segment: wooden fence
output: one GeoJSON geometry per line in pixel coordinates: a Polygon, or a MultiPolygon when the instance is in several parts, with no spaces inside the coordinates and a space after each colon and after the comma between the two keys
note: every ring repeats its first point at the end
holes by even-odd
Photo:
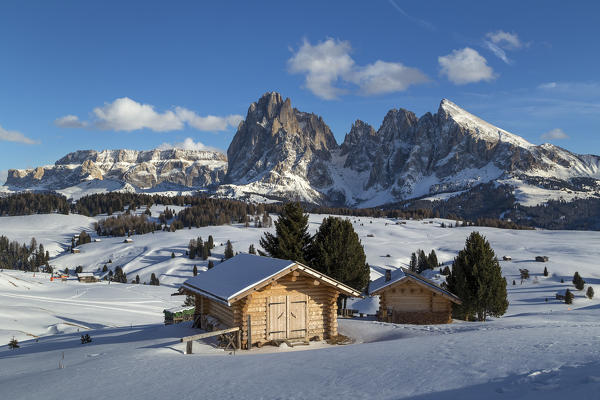
{"type": "Polygon", "coordinates": [[[225,343],[225,349],[241,349],[241,332],[239,327],[232,328],[204,333],[185,337],[181,338],[181,342],[186,342],[186,349],[184,354],[192,354],[192,341],[222,335],[223,340],[225,343]],[[235,332],[235,336],[231,335],[235,332]]]}

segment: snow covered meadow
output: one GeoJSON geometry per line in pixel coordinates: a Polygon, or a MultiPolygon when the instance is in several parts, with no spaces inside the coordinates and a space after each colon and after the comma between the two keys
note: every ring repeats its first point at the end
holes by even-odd
{"type": "MultiPolygon", "coordinates": [[[[162,326],[162,309],[181,304],[182,298],[170,295],[190,275],[195,264],[201,272],[207,263],[184,256],[189,239],[212,235],[217,246],[212,253],[217,268],[225,246],[220,245],[231,239],[235,251],[247,251],[250,243],[256,246],[265,229],[238,225],[200,228],[133,236],[133,243],[123,243],[123,238],[107,238],[81,246],[79,254],[65,253],[72,235],[91,228],[96,219],[73,215],[52,215],[0,218],[0,234],[25,243],[33,236],[51,252],[53,266],[72,269],[79,265],[86,271],[95,271],[111,260],[110,267],[122,266],[130,281],[138,274],[143,283],[155,272],[162,286],[110,283],[83,284],[73,280],[50,282],[48,274],[3,270],[0,274],[0,380],[2,398],[12,399],[181,398],[339,398],[346,396],[362,399],[502,399],[563,399],[567,396],[582,399],[599,399],[600,387],[600,300],[584,298],[584,291],[576,291],[572,306],[555,299],[555,295],[573,287],[571,279],[576,270],[600,296],[600,232],[567,231],[517,231],[488,228],[441,228],[442,220],[408,221],[403,225],[387,219],[350,218],[363,243],[374,280],[384,268],[406,266],[413,251],[435,249],[441,263],[450,263],[472,230],[479,230],[490,242],[498,257],[511,256],[513,261],[500,261],[507,280],[510,305],[506,315],[484,323],[456,321],[448,325],[415,326],[378,323],[371,318],[339,319],[340,332],[356,340],[352,345],[332,346],[321,343],[301,348],[268,348],[232,354],[212,347],[209,342],[195,342],[194,355],[183,355],[183,344],[177,339],[190,333],[189,325],[162,326]],[[519,268],[528,268],[532,277],[520,285],[519,268]],[[15,335],[22,347],[11,351],[5,345],[15,335]],[[85,331],[94,341],[83,346],[78,338],[85,331]],[[538,254],[550,257],[547,263],[533,261],[538,254]],[[550,273],[548,277],[541,275],[545,265],[550,273]]],[[[364,299],[353,305],[371,313],[376,307],[374,300],[364,299]]],[[[310,228],[315,232],[324,216],[310,215],[310,228]]],[[[157,216],[161,207],[153,207],[153,216],[157,216]]]]}

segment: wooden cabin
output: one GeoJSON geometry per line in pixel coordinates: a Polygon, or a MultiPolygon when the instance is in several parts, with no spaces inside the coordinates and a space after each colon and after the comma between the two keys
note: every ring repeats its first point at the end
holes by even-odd
{"type": "Polygon", "coordinates": [[[388,269],[385,275],[370,283],[370,295],[379,295],[379,301],[378,320],[386,322],[409,324],[443,324],[452,322],[452,304],[461,304],[460,299],[450,292],[442,288],[430,280],[420,275],[402,268],[393,271],[388,269]]]}
{"type": "Polygon", "coordinates": [[[241,346],[248,349],[248,342],[253,346],[279,340],[298,340],[302,341],[327,339],[337,335],[337,299],[340,294],[351,296],[360,296],[359,292],[302,264],[292,261],[247,254],[240,254],[188,280],[183,285],[184,292],[195,296],[196,307],[193,325],[206,330],[214,330],[241,327],[241,346]]]}
{"type": "Polygon", "coordinates": [[[77,277],[79,282],[88,283],[99,282],[100,280],[98,276],[91,272],[81,272],[77,274],[77,277]]]}

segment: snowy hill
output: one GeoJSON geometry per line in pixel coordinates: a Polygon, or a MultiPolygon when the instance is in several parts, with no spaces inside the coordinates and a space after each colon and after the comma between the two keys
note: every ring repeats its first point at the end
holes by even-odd
{"type": "MultiPolygon", "coordinates": [[[[21,349],[0,348],[0,385],[6,398],[93,399],[106,397],[136,399],[177,397],[183,399],[196,399],[200,393],[207,398],[268,398],[330,399],[348,396],[359,399],[490,399],[517,398],[541,400],[566,398],[595,399],[600,387],[599,299],[588,300],[578,291],[572,306],[555,299],[555,294],[572,287],[571,278],[575,270],[600,294],[600,271],[597,267],[600,233],[571,231],[517,231],[488,228],[476,228],[487,237],[498,256],[509,255],[513,261],[501,261],[503,275],[507,278],[510,305],[506,315],[483,323],[458,321],[450,325],[421,326],[380,323],[369,319],[338,320],[340,332],[354,339],[354,345],[334,346],[319,342],[302,348],[267,347],[233,354],[214,348],[211,341],[194,342],[194,355],[183,355],[184,346],[178,339],[193,332],[187,324],[162,327],[162,309],[181,304],[183,298],[170,295],[181,282],[191,276],[192,264],[198,264],[201,275],[205,262],[185,258],[184,250],[190,238],[214,236],[216,244],[231,238],[235,251],[244,251],[263,234],[266,229],[234,225],[135,235],[131,244],[123,244],[123,238],[107,238],[81,246],[81,254],[61,253],[50,264],[94,270],[112,256],[112,266],[121,265],[130,279],[137,274],[146,278],[151,271],[160,276],[161,286],[109,283],[50,282],[46,274],[0,271],[0,334],[5,343],[14,335],[20,341],[21,349]],[[520,285],[519,268],[529,268],[532,277],[520,285]],[[94,341],[83,346],[78,338],[85,331],[94,341]],[[547,263],[533,261],[538,254],[550,257],[547,263]],[[126,385],[113,384],[127,375],[126,385]],[[545,265],[550,272],[548,278],[541,275],[545,265]]],[[[441,262],[450,263],[473,228],[441,228],[441,220],[409,221],[402,225],[391,219],[350,218],[363,243],[374,279],[385,269],[406,265],[412,251],[435,249],[441,262]]],[[[54,242],[57,251],[94,219],[76,216],[0,217],[0,231],[13,239],[28,241],[29,234],[48,247],[54,242]],[[39,225],[33,226],[34,218],[41,218],[39,225]]],[[[315,232],[324,216],[310,214],[310,231],[315,232]]],[[[217,262],[224,247],[217,246],[212,254],[217,262]]],[[[153,215],[161,211],[155,205],[153,215]]]]}

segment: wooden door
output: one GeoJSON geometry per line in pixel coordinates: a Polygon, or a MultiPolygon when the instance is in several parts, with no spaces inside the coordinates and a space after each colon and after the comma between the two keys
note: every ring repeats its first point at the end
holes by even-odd
{"type": "Polygon", "coordinates": [[[270,340],[279,339],[285,339],[287,335],[287,296],[274,296],[269,298],[268,303],[268,337],[270,340]]]}
{"type": "Polygon", "coordinates": [[[307,337],[307,313],[308,299],[306,295],[297,295],[293,296],[273,296],[268,299],[268,307],[267,314],[268,322],[267,331],[269,340],[297,338],[303,338],[307,337]]]}
{"type": "Polygon", "coordinates": [[[303,338],[307,337],[307,295],[301,295],[299,296],[289,296],[288,301],[289,301],[288,316],[288,328],[289,326],[288,338],[303,338]]]}

